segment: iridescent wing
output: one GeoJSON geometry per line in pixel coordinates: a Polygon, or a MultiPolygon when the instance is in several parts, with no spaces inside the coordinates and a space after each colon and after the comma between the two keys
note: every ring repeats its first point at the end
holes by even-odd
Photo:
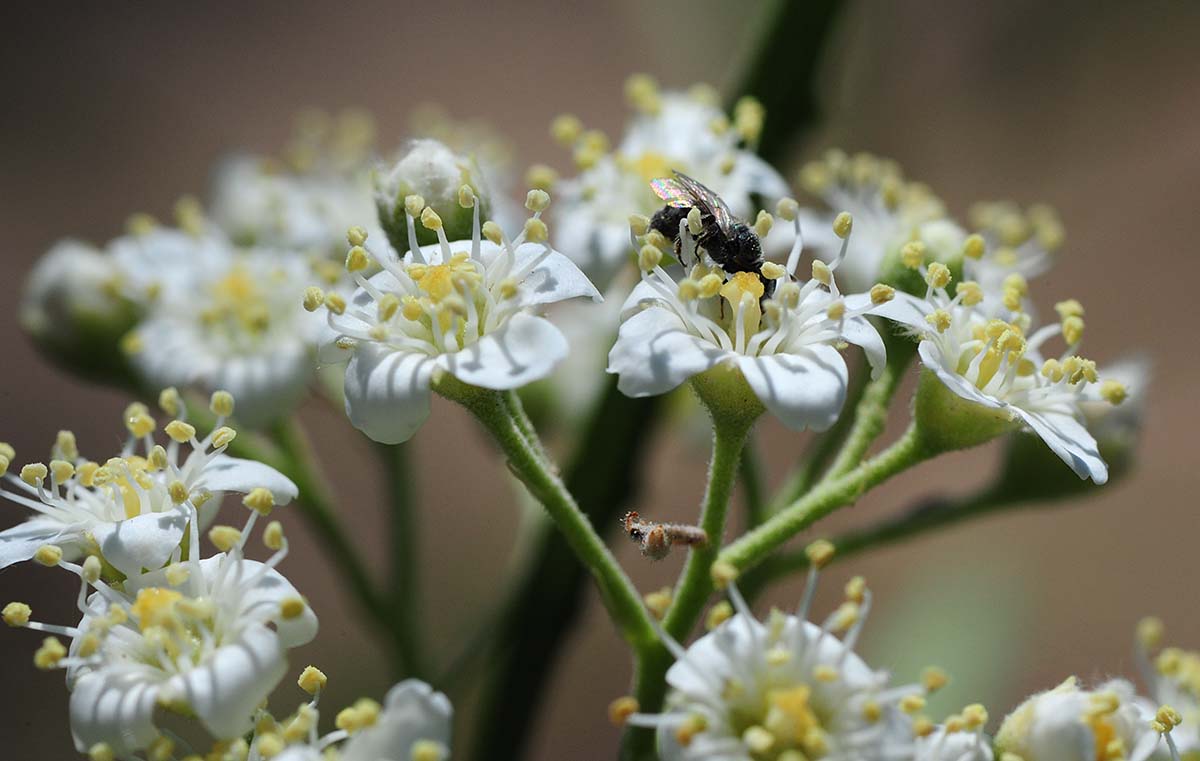
{"type": "Polygon", "coordinates": [[[684,188],[693,200],[690,204],[700,208],[702,213],[712,217],[716,222],[724,234],[730,234],[735,217],[723,200],[715,193],[698,181],[682,173],[675,171],[675,181],[684,188]]]}
{"type": "Polygon", "coordinates": [[[674,178],[657,178],[650,182],[651,187],[655,194],[670,206],[682,208],[689,208],[697,205],[697,200],[692,195],[686,186],[674,178]]]}

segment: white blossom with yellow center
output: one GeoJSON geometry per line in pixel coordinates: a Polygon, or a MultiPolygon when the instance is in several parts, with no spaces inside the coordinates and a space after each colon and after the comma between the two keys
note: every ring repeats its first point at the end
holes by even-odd
{"type": "Polygon", "coordinates": [[[325,761],[332,756],[339,761],[443,761],[449,760],[453,709],[447,697],[420,680],[409,679],[392,686],[382,705],[365,697],[336,714],[336,730],[322,736],[318,732],[319,713],[317,709],[319,693],[308,703],[291,716],[279,721],[257,721],[259,727],[250,743],[247,761],[325,761]]]}
{"type": "MultiPolygon", "coordinates": [[[[618,388],[630,397],[663,394],[698,374],[720,365],[737,368],[765,407],[790,428],[825,430],[837,420],[846,396],[848,369],[838,349],[849,343],[861,346],[876,373],[886,364],[886,348],[873,326],[863,316],[876,300],[891,297],[891,290],[881,286],[870,294],[841,294],[834,274],[842,260],[814,263],[814,277],[805,283],[793,279],[803,245],[797,220],[794,224],[795,241],[786,267],[771,262],[763,266],[763,277],[751,272],[728,274],[699,253],[687,220],[681,223],[681,255],[684,262],[701,261],[679,282],[659,263],[663,255],[650,242],[641,247],[642,279],[625,302],[619,335],[609,355],[609,372],[619,375],[618,388]],[[764,278],[776,280],[774,295],[765,299],[764,278]]],[[[842,219],[843,255],[850,236],[850,220],[842,219]]]]}
{"type": "Polygon", "coordinates": [[[556,138],[573,148],[580,174],[555,186],[560,200],[554,212],[555,244],[575,260],[602,288],[628,260],[627,239],[628,214],[637,213],[649,216],[664,205],[649,189],[649,181],[677,170],[696,178],[722,196],[736,215],[747,217],[754,213],[753,194],[772,202],[788,194],[788,187],[780,175],[752,151],[762,127],[762,107],[749,99],[740,104],[731,120],[719,106],[716,92],[699,84],[687,92],[660,91],[645,75],[637,75],[627,82],[627,94],[635,112],[616,151],[609,152],[607,141],[601,133],[584,130],[573,117],[560,117],[553,126],[556,138]]]}
{"type": "Polygon", "coordinates": [[[959,251],[966,234],[947,214],[942,203],[926,185],[906,179],[895,162],[864,153],[849,156],[837,149],[828,151],[824,157],[805,166],[801,173],[801,182],[805,190],[825,202],[825,209],[802,209],[801,218],[806,230],[813,230],[809,241],[817,257],[828,262],[837,257],[842,242],[829,231],[836,214],[844,210],[854,217],[854,238],[840,273],[848,289],[864,290],[881,277],[884,259],[908,242],[922,241],[935,259],[945,260],[959,251]]]}
{"type": "MultiPolygon", "coordinates": [[[[1100,384],[1095,363],[1074,355],[1083,334],[1082,307],[1073,300],[1058,304],[1061,321],[1033,330],[1029,315],[1010,309],[1020,303],[994,304],[1004,296],[984,291],[978,283],[966,280],[951,289],[949,269],[937,262],[926,265],[915,259],[911,262],[929,283],[924,299],[898,292],[897,297],[872,311],[899,323],[921,338],[918,351],[923,364],[955,395],[1003,414],[1031,429],[1080,477],[1104,484],[1109,471],[1099,452],[1097,442],[1084,424],[1082,404],[1099,392],[1109,403],[1119,403],[1124,395],[1120,384],[1100,384]],[[1046,341],[1061,335],[1067,347],[1059,357],[1044,358],[1041,348],[1046,341]],[[997,313],[1012,316],[1007,320],[990,317],[997,313]]],[[[1010,295],[1024,294],[1023,279],[1009,280],[1010,295]]]]}
{"type": "MultiPolygon", "coordinates": [[[[1200,757],[1200,652],[1174,647],[1162,647],[1163,625],[1159,619],[1149,618],[1140,622],[1138,629],[1138,661],[1150,700],[1145,702],[1149,712],[1155,707],[1165,705],[1177,711],[1183,722],[1169,734],[1182,761],[1194,761],[1200,757]]],[[[1156,761],[1168,761],[1171,757],[1169,748],[1165,742],[1156,746],[1152,758],[1156,761]]]]}
{"type": "Polygon", "coordinates": [[[677,660],[666,675],[671,689],[666,713],[631,715],[629,724],[657,728],[660,754],[664,761],[785,761],[797,757],[829,761],[877,761],[913,757],[914,728],[908,714],[924,706],[924,695],[938,683],[889,686],[887,673],[870,668],[853,650],[872,602],[861,576],[846,585],[847,600],[820,626],[806,620],[816,585],[815,565],[798,614],[789,616],[775,609],[766,622],[757,621],[733,586],[729,590],[737,613],[687,648],[665,639],[677,660]]]}
{"type": "Polygon", "coordinates": [[[984,202],[973,205],[970,212],[970,221],[973,228],[979,232],[983,245],[966,247],[964,261],[964,276],[968,279],[978,282],[985,292],[1003,295],[1007,278],[1015,274],[1028,281],[1046,272],[1053,264],[1064,239],[1063,227],[1055,211],[1051,207],[1036,204],[1025,211],[1012,202],[984,202]]]}
{"type": "Polygon", "coordinates": [[[155,422],[144,405],[133,404],[124,412],[129,438],[118,455],[101,463],[81,457],[71,432],[60,432],[48,464],[30,463],[15,474],[10,467],[14,454],[8,445],[0,445],[0,469],[9,488],[0,491],[2,497],[32,510],[36,516],[0,533],[0,568],[31,559],[45,545],[57,546],[68,560],[97,551],[109,565],[129,576],[163,567],[179,551],[191,505],[200,508],[201,525],[211,522],[225,492],[249,493],[262,487],[272,495],[275,504],[286,504],[297,496],[297,486],[273,468],[259,462],[230,457],[224,453],[235,434],[224,422],[232,407],[232,398],[224,392],[215,396],[216,425],[208,435],[200,438],[194,427],[182,421],[184,409],[172,389],[163,395],[164,405],[180,418],[165,427],[169,437],[165,446],[154,441],[155,422]]]}
{"type": "Polygon", "coordinates": [[[534,212],[520,235],[510,241],[493,221],[481,227],[478,207],[469,188],[463,187],[462,203],[474,208],[472,240],[448,241],[439,218],[419,197],[410,196],[406,208],[411,249],[401,259],[381,242],[382,256],[370,257],[366,248],[358,244],[348,253],[347,266],[360,286],[349,301],[311,289],[305,306],[315,309],[323,303],[329,312],[320,355],[325,362],[349,359],[345,375],[346,411],[352,423],[375,441],[394,443],[409,439],[429,415],[431,384],[444,372],[467,384],[495,390],[515,389],[545,377],[568,352],[566,337],[550,322],[537,314],[545,305],[580,296],[600,300],[598,291],[572,261],[546,244],[546,228],[540,217],[550,198],[542,191],[530,191],[527,205],[534,212]],[[425,227],[437,231],[439,243],[422,247],[416,244],[417,216],[425,227]],[[382,270],[368,279],[361,274],[373,257],[382,270]]]}
{"type": "Polygon", "coordinates": [[[288,412],[302,395],[311,376],[316,342],[322,322],[302,309],[299,300],[313,278],[312,262],[296,253],[261,249],[237,250],[218,234],[172,236],[170,249],[158,248],[165,234],[153,232],[138,240],[126,241],[117,253],[124,270],[147,282],[153,294],[146,302],[144,317],[123,343],[132,365],[148,386],[196,387],[208,391],[224,387],[244,403],[240,421],[257,426],[288,412]]]}

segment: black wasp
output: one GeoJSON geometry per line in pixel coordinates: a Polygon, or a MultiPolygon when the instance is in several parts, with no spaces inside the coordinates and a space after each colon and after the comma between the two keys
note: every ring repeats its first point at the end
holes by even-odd
{"type": "Polygon", "coordinates": [[[677,256],[681,253],[680,225],[693,207],[699,209],[701,216],[701,231],[696,240],[712,260],[727,273],[750,272],[758,274],[764,285],[764,297],[772,296],[776,282],[762,277],[761,272],[764,261],[759,237],[751,227],[733,214],[727,205],[718,195],[698,181],[675,170],[674,177],[654,179],[650,184],[656,195],[668,203],[650,219],[650,227],[674,242],[677,256]]]}

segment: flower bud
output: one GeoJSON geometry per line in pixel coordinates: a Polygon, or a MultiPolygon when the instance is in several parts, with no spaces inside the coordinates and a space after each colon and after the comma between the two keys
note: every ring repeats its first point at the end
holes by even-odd
{"type": "Polygon", "coordinates": [[[965,399],[952,391],[931,371],[926,369],[921,371],[914,407],[914,418],[924,443],[931,453],[957,450],[976,446],[1016,429],[1018,425],[1007,410],[993,408],[965,399]]]}
{"type": "MultiPolygon", "coordinates": [[[[479,169],[472,159],[456,153],[444,144],[434,139],[418,139],[409,142],[402,156],[391,167],[378,167],[373,176],[374,194],[381,223],[393,247],[400,252],[408,251],[408,229],[404,201],[407,196],[419,195],[440,221],[449,240],[470,239],[474,208],[459,203],[464,184],[474,193],[476,203],[481,203],[480,213],[485,220],[491,208],[490,197],[479,169]]],[[[418,244],[427,245],[437,241],[437,231],[419,223],[415,225],[418,244]]]]}
{"type": "Polygon", "coordinates": [[[1093,761],[1098,758],[1111,758],[1106,749],[1119,742],[1125,749],[1133,748],[1144,724],[1140,719],[1132,685],[1122,680],[1113,680],[1094,690],[1080,689],[1073,676],[1054,689],[1031,696],[1005,719],[996,736],[997,758],[1011,753],[1026,761],[1093,761]]]}

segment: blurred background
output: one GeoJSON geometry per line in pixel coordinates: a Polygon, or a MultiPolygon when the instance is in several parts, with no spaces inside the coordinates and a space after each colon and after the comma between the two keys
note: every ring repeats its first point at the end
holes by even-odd
{"type": "MultiPolygon", "coordinates": [[[[831,569],[817,611],[835,606],[847,576],[867,575],[878,601],[861,648],[868,660],[912,679],[926,663],[939,663],[957,678],[935,714],[977,699],[989,705],[995,723],[1021,696],[1065,678],[1132,675],[1132,630],[1139,616],[1161,614],[1171,642],[1200,648],[1200,607],[1195,606],[1198,468],[1191,438],[1200,422],[1194,384],[1200,357],[1191,329],[1200,264],[1193,221],[1200,198],[1200,3],[951,2],[851,2],[838,23],[821,76],[825,123],[794,146],[796,160],[830,144],[892,156],[962,213],[977,198],[1051,202],[1062,214],[1069,238],[1059,265],[1034,288],[1044,305],[1074,295],[1088,306],[1088,353],[1103,364],[1131,352],[1149,354],[1156,368],[1138,471],[1091,499],[1050,509],[1002,514],[855,559],[831,569]]],[[[733,85],[754,35],[756,2],[601,3],[376,3],[337,7],[320,3],[5,6],[0,54],[0,226],[5,244],[0,260],[0,336],[8,358],[0,391],[0,437],[16,446],[19,460],[43,458],[58,428],[73,427],[86,454],[116,447],[125,395],[76,382],[39,357],[17,327],[16,310],[23,278],[56,238],[69,234],[101,243],[118,234],[132,211],[167,216],[177,196],[205,193],[214,161],[233,148],[272,153],[287,139],[300,108],[362,106],[375,113],[383,146],[403,139],[413,107],[435,99],[457,117],[482,117],[513,141],[520,166],[539,161],[567,169],[566,156],[547,136],[550,118],[568,111],[616,136],[626,120],[622,81],[635,70],[653,74],[664,86],[733,85]]],[[[462,412],[442,402],[416,441],[426,628],[439,664],[458,651],[493,603],[515,539],[518,508],[503,467],[462,412]]],[[[570,642],[535,732],[530,759],[612,758],[619,734],[604,718],[608,702],[628,689],[630,659],[589,588],[589,609],[570,642]]],[[[299,516],[285,514],[295,551],[284,567],[321,616],[322,634],[293,656],[293,671],[314,662],[331,677],[328,706],[341,706],[358,694],[380,696],[389,684],[383,657],[299,516]]],[[[0,630],[0,717],[7,758],[73,759],[60,676],[33,670],[34,635],[0,630]]],[[[305,412],[353,533],[382,570],[380,493],[367,441],[316,403],[305,412]]],[[[889,514],[930,493],[965,493],[992,474],[997,446],[939,459],[897,479],[819,527],[822,535],[889,514]]],[[[678,435],[661,435],[654,445],[650,485],[636,508],[659,519],[691,519],[703,490],[705,447],[678,435]]],[[[75,588],[68,576],[25,565],[0,573],[0,601],[26,599],[44,620],[68,622],[75,588]]],[[[803,439],[764,419],[759,442],[774,481],[802,450],[803,439]]],[[[683,556],[652,565],[617,536],[618,555],[645,592],[671,582],[683,556]]],[[[795,604],[797,579],[769,590],[759,606],[795,604]]],[[[472,690],[454,694],[461,718],[469,724],[472,690]]],[[[0,528],[21,520],[24,511],[8,504],[0,528]]],[[[281,708],[302,696],[284,683],[281,708]]]]}

